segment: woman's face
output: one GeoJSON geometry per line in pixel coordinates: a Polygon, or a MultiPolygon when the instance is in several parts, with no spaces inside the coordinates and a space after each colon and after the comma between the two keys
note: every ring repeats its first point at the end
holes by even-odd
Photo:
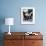
{"type": "Polygon", "coordinates": [[[29,16],[28,11],[29,10],[25,9],[23,11],[25,14],[25,16],[29,16]]]}

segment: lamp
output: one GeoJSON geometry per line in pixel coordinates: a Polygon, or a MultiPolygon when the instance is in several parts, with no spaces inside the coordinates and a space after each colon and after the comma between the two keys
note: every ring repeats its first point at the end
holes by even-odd
{"type": "Polygon", "coordinates": [[[10,30],[10,25],[14,25],[14,18],[5,18],[5,25],[9,25],[9,30],[8,34],[11,35],[10,30]]]}

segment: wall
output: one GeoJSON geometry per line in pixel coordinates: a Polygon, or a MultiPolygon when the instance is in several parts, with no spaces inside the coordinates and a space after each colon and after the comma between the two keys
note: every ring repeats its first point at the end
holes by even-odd
{"type": "MultiPolygon", "coordinates": [[[[21,32],[26,31],[39,31],[43,32],[46,31],[46,27],[45,29],[46,25],[46,20],[45,22],[46,18],[46,5],[45,7],[46,1],[44,0],[34,0],[36,1],[32,0],[1,0],[1,13],[0,17],[3,17],[1,18],[6,17],[14,17],[15,19],[15,24],[16,25],[12,26],[11,31],[23,31],[21,32]],[[20,13],[21,7],[34,7],[36,12],[35,16],[36,14],[36,23],[33,25],[22,25],[20,21],[21,15],[20,16],[21,11],[20,13]]],[[[3,25],[1,29],[3,33],[4,32],[9,30],[6,30],[9,28],[5,25],[3,25]],[[7,28],[6,29],[6,27],[7,27],[7,28]]]]}
{"type": "MultiPolygon", "coordinates": [[[[11,32],[15,32],[13,31],[18,32],[27,32],[27,31],[31,32],[32,31],[33,32],[38,31],[36,32],[41,32],[45,35],[46,35],[45,31],[46,33],[46,7],[45,3],[46,5],[46,0],[0,0],[0,5],[1,3],[0,7],[1,5],[0,10],[0,18],[4,20],[4,18],[8,17],[12,17],[15,18],[15,22],[14,26],[11,27],[11,32]],[[36,15],[35,13],[36,17],[35,16],[36,20],[34,21],[36,21],[34,25],[22,25],[20,20],[21,18],[21,14],[20,16],[21,11],[20,13],[21,7],[34,7],[35,9],[36,15]]],[[[3,23],[3,25],[1,22],[0,26],[1,24],[0,28],[0,32],[6,32],[7,31],[8,33],[8,26],[3,23]]],[[[45,38],[45,40],[46,40],[46,39],[45,38]]],[[[45,44],[46,44],[46,43],[45,42],[45,44]]]]}

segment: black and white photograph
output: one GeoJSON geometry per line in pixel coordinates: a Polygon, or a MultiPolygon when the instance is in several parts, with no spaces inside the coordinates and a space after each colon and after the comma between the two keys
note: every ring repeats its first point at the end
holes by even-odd
{"type": "Polygon", "coordinates": [[[22,7],[21,10],[21,24],[35,24],[35,9],[32,7],[22,7]]]}

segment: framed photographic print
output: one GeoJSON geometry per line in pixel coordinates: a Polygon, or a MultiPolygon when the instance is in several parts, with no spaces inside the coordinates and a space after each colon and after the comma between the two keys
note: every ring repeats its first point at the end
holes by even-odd
{"type": "Polygon", "coordinates": [[[34,7],[22,7],[21,10],[21,24],[35,24],[35,11],[34,7]]]}

